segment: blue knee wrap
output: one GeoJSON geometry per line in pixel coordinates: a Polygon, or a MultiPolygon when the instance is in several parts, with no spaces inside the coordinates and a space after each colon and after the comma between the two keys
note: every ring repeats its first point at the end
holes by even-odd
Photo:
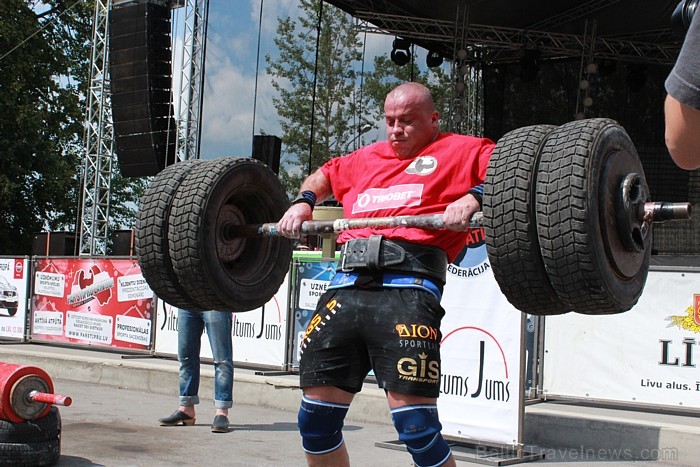
{"type": "Polygon", "coordinates": [[[314,400],[303,397],[298,416],[298,425],[303,441],[303,448],[307,453],[320,455],[331,452],[339,448],[343,442],[342,430],[344,419],[347,413],[349,405],[314,400]]]}
{"type": "Polygon", "coordinates": [[[416,466],[424,467],[431,466],[440,466],[449,459],[451,452],[449,446],[440,433],[442,427],[438,419],[437,405],[412,405],[392,409],[391,413],[394,424],[399,436],[399,440],[403,442],[412,456],[416,466]]]}

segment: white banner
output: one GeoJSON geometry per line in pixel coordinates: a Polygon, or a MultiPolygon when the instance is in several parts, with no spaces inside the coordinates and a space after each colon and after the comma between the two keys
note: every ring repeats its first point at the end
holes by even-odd
{"type": "Polygon", "coordinates": [[[441,350],[442,362],[441,389],[438,406],[444,434],[470,439],[510,445],[520,443],[520,429],[524,405],[521,400],[521,352],[524,347],[521,336],[526,316],[509,304],[501,292],[493,276],[480,230],[474,233],[475,238],[455,262],[448,266],[447,282],[442,302],[446,314],[441,324],[442,338],[441,350]]]}
{"type": "Polygon", "coordinates": [[[27,297],[28,279],[30,273],[28,269],[29,265],[27,258],[0,258],[0,337],[6,337],[23,339],[25,335],[25,326],[27,310],[27,297]]]}
{"type": "Polygon", "coordinates": [[[629,311],[618,315],[592,316],[573,313],[546,318],[543,390],[548,394],[604,400],[700,408],[700,379],[697,367],[700,356],[697,349],[700,342],[700,274],[693,272],[650,271],[643,293],[638,303],[629,311]]]}
{"type": "MultiPolygon", "coordinates": [[[[279,289],[267,304],[260,308],[242,313],[234,313],[232,326],[233,346],[233,362],[243,362],[253,365],[263,365],[284,368],[286,364],[288,289],[288,280],[288,274],[279,289]]],[[[157,309],[155,349],[156,353],[177,355],[177,315],[178,309],[167,304],[159,299],[157,309]]],[[[211,348],[205,333],[202,339],[200,356],[204,358],[212,358],[211,348]]]]}

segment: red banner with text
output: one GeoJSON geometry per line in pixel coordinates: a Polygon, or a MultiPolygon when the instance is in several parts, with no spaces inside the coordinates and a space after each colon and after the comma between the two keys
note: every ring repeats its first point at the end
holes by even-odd
{"type": "Polygon", "coordinates": [[[84,258],[35,258],[34,277],[31,304],[30,336],[32,340],[38,340],[115,348],[147,350],[151,348],[153,323],[155,315],[153,293],[143,277],[137,261],[128,259],[84,258]]]}

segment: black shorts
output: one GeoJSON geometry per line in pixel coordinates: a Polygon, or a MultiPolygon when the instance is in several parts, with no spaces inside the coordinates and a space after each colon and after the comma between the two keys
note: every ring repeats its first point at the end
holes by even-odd
{"type": "Polygon", "coordinates": [[[440,386],[440,355],[439,348],[441,339],[440,324],[444,311],[436,296],[427,291],[413,288],[370,288],[349,287],[329,290],[320,298],[316,311],[309,324],[302,342],[300,365],[300,384],[302,388],[313,386],[334,386],[352,393],[358,393],[369,370],[373,369],[379,386],[388,390],[419,396],[438,398],[440,386]]]}

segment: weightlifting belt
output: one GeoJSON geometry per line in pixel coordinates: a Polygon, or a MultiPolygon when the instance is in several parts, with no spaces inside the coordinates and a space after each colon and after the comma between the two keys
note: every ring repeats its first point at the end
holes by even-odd
{"type": "MultiPolygon", "coordinates": [[[[378,281],[383,287],[406,288],[415,288],[425,290],[433,294],[440,301],[442,294],[442,289],[434,283],[428,279],[398,274],[388,273],[383,273],[378,281]]],[[[361,274],[353,272],[338,272],[334,277],[327,289],[337,289],[357,285],[358,282],[362,283],[361,274]]]]}
{"type": "Polygon", "coordinates": [[[339,267],[342,272],[374,273],[381,272],[387,272],[427,278],[441,285],[445,284],[448,261],[446,253],[438,247],[389,240],[380,235],[374,235],[368,238],[353,239],[344,244],[341,248],[341,255],[339,267]]]}

